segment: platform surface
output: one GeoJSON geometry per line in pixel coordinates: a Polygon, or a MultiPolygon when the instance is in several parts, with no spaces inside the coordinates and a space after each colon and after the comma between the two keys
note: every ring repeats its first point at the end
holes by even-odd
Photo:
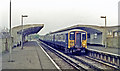
{"type": "Polygon", "coordinates": [[[16,61],[14,62],[8,62],[9,60],[9,53],[6,53],[2,55],[2,69],[56,69],[55,65],[54,65],[42,50],[36,41],[31,41],[26,43],[25,42],[23,50],[21,50],[21,47],[17,47],[13,49],[12,54],[12,59],[16,61]]]}
{"type": "Polygon", "coordinates": [[[90,46],[89,44],[88,49],[92,49],[101,51],[111,53],[120,55],[120,48],[108,48],[107,46],[107,48],[100,46],[90,46]]]}

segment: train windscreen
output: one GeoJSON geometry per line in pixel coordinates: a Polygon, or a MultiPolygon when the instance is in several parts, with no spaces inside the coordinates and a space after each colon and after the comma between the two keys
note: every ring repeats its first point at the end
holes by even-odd
{"type": "Polygon", "coordinates": [[[82,40],[86,40],[86,34],[84,33],[82,33],[82,40]]]}
{"type": "Polygon", "coordinates": [[[70,35],[70,40],[75,40],[75,36],[74,32],[71,32],[70,35]]]}

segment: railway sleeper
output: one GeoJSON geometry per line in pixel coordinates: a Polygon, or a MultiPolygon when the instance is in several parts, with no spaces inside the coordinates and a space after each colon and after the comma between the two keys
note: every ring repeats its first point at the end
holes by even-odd
{"type": "Polygon", "coordinates": [[[111,55],[110,54],[106,54],[93,51],[89,51],[87,54],[88,56],[102,61],[110,64],[118,67],[119,69],[120,67],[120,57],[111,55]]]}

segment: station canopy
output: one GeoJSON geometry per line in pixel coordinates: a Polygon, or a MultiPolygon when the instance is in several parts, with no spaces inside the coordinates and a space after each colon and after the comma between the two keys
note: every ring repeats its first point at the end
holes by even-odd
{"type": "Polygon", "coordinates": [[[103,29],[103,27],[96,26],[90,25],[73,25],[75,26],[68,27],[64,29],[63,29],[53,32],[50,33],[56,33],[70,30],[75,29],[80,29],[85,31],[89,33],[102,33],[101,29],[103,29]]]}
{"type": "MultiPolygon", "coordinates": [[[[31,25],[24,25],[23,34],[23,36],[27,36],[28,35],[37,33],[42,29],[44,25],[42,24],[35,24],[31,25]]],[[[21,28],[17,33],[18,34],[22,34],[22,25],[21,28]]]]}

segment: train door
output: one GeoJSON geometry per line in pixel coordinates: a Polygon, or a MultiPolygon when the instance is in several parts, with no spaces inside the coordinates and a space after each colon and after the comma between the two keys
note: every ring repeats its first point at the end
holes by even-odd
{"type": "Polygon", "coordinates": [[[76,38],[75,36],[76,43],[75,47],[78,48],[80,48],[82,44],[80,43],[82,43],[81,40],[81,33],[80,32],[76,32],[76,38]]]}
{"type": "Polygon", "coordinates": [[[53,44],[55,48],[55,34],[53,34],[53,44]]]}
{"type": "Polygon", "coordinates": [[[66,40],[65,41],[67,49],[68,47],[68,34],[66,34],[66,40]]]}

